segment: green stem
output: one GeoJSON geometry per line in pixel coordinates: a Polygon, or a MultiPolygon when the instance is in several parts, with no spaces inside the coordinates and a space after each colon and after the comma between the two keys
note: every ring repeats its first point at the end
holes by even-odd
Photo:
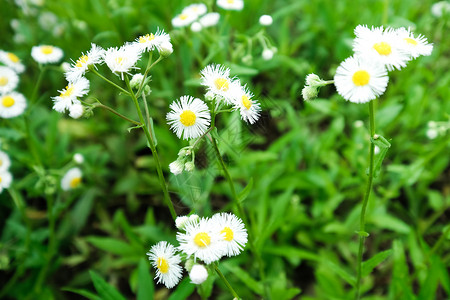
{"type": "Polygon", "coordinates": [[[26,137],[26,142],[31,153],[34,159],[38,166],[42,167],[42,162],[39,155],[34,138],[32,134],[30,126],[30,122],[28,114],[24,114],[24,120],[26,133],[27,139],[26,137]]]}
{"type": "Polygon", "coordinates": [[[112,108],[108,106],[104,105],[101,103],[97,103],[96,102],[95,107],[98,107],[103,108],[111,112],[121,118],[138,126],[141,126],[142,124],[127,117],[121,114],[112,108]]]}
{"type": "Polygon", "coordinates": [[[46,66],[41,67],[40,65],[40,73],[37,80],[35,85],[30,99],[30,103],[34,103],[36,99],[38,91],[39,91],[41,84],[46,68],[46,66]]]}
{"type": "Polygon", "coordinates": [[[222,280],[223,280],[225,284],[232,294],[236,299],[240,299],[239,295],[236,292],[232,287],[225,277],[224,276],[218,267],[219,266],[215,263],[214,262],[214,267],[216,272],[222,280]]]}
{"type": "MultiPolygon", "coordinates": [[[[135,94],[134,94],[130,85],[129,79],[127,75],[125,75],[125,81],[127,86],[129,90],[129,94],[134,102],[136,109],[138,113],[139,119],[142,125],[142,128],[145,134],[154,159],[155,159],[158,176],[159,181],[162,188],[163,189],[164,199],[170,211],[172,218],[175,220],[177,216],[170,197],[163,173],[161,164],[156,148],[155,144],[148,127],[146,123],[143,115],[138,101],[135,94]]],[[[151,124],[148,125],[151,126],[151,124]]]]}
{"type": "Polygon", "coordinates": [[[375,146],[373,141],[375,134],[375,125],[374,106],[373,101],[369,101],[369,124],[370,138],[369,161],[369,172],[364,196],[362,205],[360,218],[359,241],[359,248],[357,262],[357,271],[356,294],[355,299],[360,299],[360,289],[362,273],[362,261],[364,250],[364,244],[366,236],[365,232],[365,216],[368,202],[370,194],[372,187],[373,178],[374,162],[374,150],[375,146]]]}
{"type": "Polygon", "coordinates": [[[127,91],[115,83],[111,81],[99,73],[94,67],[91,67],[88,69],[98,76],[104,80],[118,89],[125,94],[130,95],[131,95],[130,92],[127,91]]]}
{"type": "Polygon", "coordinates": [[[164,58],[161,56],[159,56],[157,60],[150,65],[151,59],[151,55],[149,58],[149,61],[142,81],[136,94],[136,97],[140,97],[142,91],[144,87],[144,83],[147,77],[148,73],[150,70],[152,68],[164,58]]]}

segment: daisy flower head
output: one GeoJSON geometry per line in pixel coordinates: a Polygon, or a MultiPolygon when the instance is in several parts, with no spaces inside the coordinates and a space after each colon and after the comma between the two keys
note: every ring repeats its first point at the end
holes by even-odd
{"type": "Polygon", "coordinates": [[[185,27],[189,25],[196,20],[198,16],[196,14],[190,13],[181,13],[173,18],[171,22],[173,27],[178,28],[185,27]]]}
{"type": "Polygon", "coordinates": [[[122,81],[124,77],[124,73],[128,74],[133,69],[139,69],[135,66],[141,55],[140,48],[132,44],[127,44],[119,48],[113,47],[106,50],[104,59],[107,65],[111,71],[115,74],[119,76],[119,73],[122,81]]]}
{"type": "Polygon", "coordinates": [[[247,231],[244,224],[241,219],[233,214],[229,213],[219,213],[214,215],[211,219],[215,232],[220,236],[220,240],[224,249],[224,255],[229,256],[236,256],[242,252],[248,240],[248,236],[247,231]]]}
{"type": "Polygon", "coordinates": [[[204,265],[198,264],[194,264],[189,274],[189,276],[191,280],[191,282],[198,285],[198,284],[202,284],[208,277],[208,272],[204,265]]]}
{"type": "Polygon", "coordinates": [[[16,88],[19,82],[19,78],[17,74],[12,69],[8,67],[0,66],[0,94],[6,93],[10,92],[16,88]]]}
{"type": "Polygon", "coordinates": [[[80,186],[82,182],[82,172],[79,168],[75,167],[68,170],[62,178],[61,181],[61,187],[64,191],[68,191],[76,188],[80,186]]]}
{"type": "Polygon", "coordinates": [[[403,42],[399,40],[397,33],[391,27],[384,30],[382,26],[370,29],[366,26],[358,25],[355,30],[356,37],[353,42],[353,49],[356,55],[364,57],[369,60],[375,60],[384,65],[390,71],[403,68],[410,59],[410,55],[404,50],[403,42]]]}
{"type": "Polygon", "coordinates": [[[155,34],[152,33],[141,36],[137,38],[134,44],[136,45],[141,52],[148,52],[154,50],[155,48],[159,51],[161,47],[162,44],[170,42],[170,35],[161,30],[159,28],[155,34]]]}
{"type": "Polygon", "coordinates": [[[157,244],[151,247],[150,251],[147,252],[148,258],[153,266],[156,270],[156,274],[155,279],[158,278],[158,283],[162,283],[168,288],[172,288],[177,285],[180,280],[182,276],[182,269],[180,265],[181,260],[180,256],[176,252],[175,247],[165,241],[162,241],[157,244]]]}
{"type": "Polygon", "coordinates": [[[180,139],[183,135],[183,139],[190,139],[200,137],[207,129],[210,123],[210,113],[207,105],[201,100],[188,95],[180,97],[179,101],[174,101],[170,106],[171,111],[167,114],[166,118],[171,128],[180,139]]]}
{"type": "Polygon", "coordinates": [[[52,108],[61,113],[65,112],[67,110],[71,111],[71,107],[76,104],[80,104],[79,98],[85,95],[89,92],[89,88],[90,84],[86,78],[82,77],[74,82],[69,82],[67,86],[63,90],[57,91],[61,93],[60,96],[52,97],[54,104],[52,108]]]}
{"type": "Polygon", "coordinates": [[[191,15],[189,14],[195,15],[198,17],[205,14],[207,12],[207,8],[205,4],[201,3],[196,3],[198,4],[193,4],[189,5],[182,10],[182,14],[186,14],[191,15]]]}
{"type": "Polygon", "coordinates": [[[216,97],[216,98],[223,99],[226,104],[232,104],[233,102],[232,91],[234,86],[233,83],[235,80],[230,78],[230,69],[223,66],[219,64],[212,64],[205,67],[201,72],[201,84],[206,86],[208,92],[212,92],[216,97]]]}
{"type": "Polygon", "coordinates": [[[220,18],[220,14],[216,12],[212,12],[206,14],[199,19],[199,23],[205,28],[214,26],[218,24],[220,18]]]}
{"type": "Polygon", "coordinates": [[[345,99],[351,102],[358,103],[363,103],[371,101],[385,92],[389,79],[385,67],[376,61],[370,60],[361,57],[357,57],[352,56],[343,61],[336,71],[334,78],[334,83],[339,94],[345,99]]]}
{"type": "Polygon", "coordinates": [[[0,152],[0,172],[3,171],[5,171],[9,169],[11,162],[9,157],[5,152],[1,151],[0,152]]]}
{"type": "Polygon", "coordinates": [[[244,4],[243,0],[217,0],[217,5],[223,9],[228,10],[234,10],[239,11],[243,9],[244,5],[244,4]]]}
{"type": "Polygon", "coordinates": [[[10,172],[6,170],[0,170],[0,193],[2,193],[3,189],[9,188],[12,182],[12,176],[10,172]]]}
{"type": "Polygon", "coordinates": [[[82,77],[88,70],[89,66],[103,63],[104,56],[105,54],[105,50],[99,46],[92,43],[91,48],[86,54],[82,53],[82,55],[72,65],[65,75],[67,81],[72,82],[76,81],[82,77]]]}
{"type": "Polygon", "coordinates": [[[10,92],[0,96],[0,118],[11,118],[16,117],[20,115],[26,110],[27,104],[25,97],[20,93],[14,92],[10,92]]]}
{"type": "Polygon", "coordinates": [[[198,222],[188,222],[185,226],[185,233],[177,232],[177,239],[180,244],[179,250],[185,253],[188,257],[194,256],[194,260],[199,259],[208,264],[218,260],[223,256],[224,247],[220,244],[221,236],[214,230],[210,219],[200,218],[198,222]]]}
{"type": "Polygon", "coordinates": [[[257,100],[252,100],[253,95],[246,86],[242,86],[241,87],[239,83],[239,87],[233,90],[233,95],[234,103],[233,110],[239,110],[241,117],[241,119],[248,123],[253,124],[259,119],[261,109],[259,104],[257,100]]]}
{"type": "Polygon", "coordinates": [[[0,62],[4,64],[12,69],[16,72],[18,73],[22,73],[25,69],[25,67],[21,62],[18,56],[13,53],[0,50],[0,62]]]}
{"type": "Polygon", "coordinates": [[[419,34],[416,38],[413,32],[411,32],[410,28],[407,29],[403,27],[396,30],[399,38],[405,51],[414,59],[422,55],[427,56],[431,55],[433,48],[433,44],[429,44],[424,36],[419,34]]]}
{"type": "Polygon", "coordinates": [[[41,64],[56,63],[58,63],[63,57],[63,53],[62,49],[59,48],[54,46],[48,45],[39,45],[41,46],[36,46],[32,47],[31,55],[35,61],[41,64]]]}

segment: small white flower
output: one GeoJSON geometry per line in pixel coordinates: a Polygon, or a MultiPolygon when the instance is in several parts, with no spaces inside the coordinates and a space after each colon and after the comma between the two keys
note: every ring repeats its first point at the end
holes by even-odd
{"type": "Polygon", "coordinates": [[[441,1],[434,3],[431,7],[431,11],[432,15],[438,18],[442,17],[443,14],[450,14],[450,2],[446,1],[441,1]]]}
{"type": "Polygon", "coordinates": [[[187,216],[178,216],[175,221],[175,224],[178,229],[183,230],[187,222],[189,222],[189,217],[187,216]]]}
{"type": "Polygon", "coordinates": [[[54,46],[48,45],[39,45],[41,46],[36,46],[32,47],[31,55],[35,61],[41,64],[56,63],[58,63],[63,57],[63,51],[59,48],[54,46]]]}
{"type": "Polygon", "coordinates": [[[78,60],[72,64],[71,68],[66,72],[65,76],[68,82],[72,82],[76,81],[82,77],[88,70],[89,66],[94,66],[97,64],[102,64],[104,61],[105,50],[102,48],[92,43],[91,48],[86,54],[82,53],[78,60]]]}
{"type": "Polygon", "coordinates": [[[195,169],[195,165],[194,162],[189,161],[185,163],[185,169],[187,172],[191,172],[195,169]]]}
{"type": "Polygon", "coordinates": [[[135,73],[130,81],[130,86],[135,89],[138,89],[141,84],[144,77],[142,74],[138,73],[136,75],[135,73]]]}
{"type": "Polygon", "coordinates": [[[186,233],[177,232],[177,239],[180,244],[179,250],[185,253],[188,257],[194,256],[194,259],[200,259],[207,264],[209,264],[220,259],[223,255],[224,248],[220,242],[222,238],[214,229],[214,228],[208,219],[201,218],[198,223],[190,222],[186,223],[185,229],[186,233]]]}
{"type": "Polygon", "coordinates": [[[149,252],[147,252],[148,258],[151,262],[152,266],[156,269],[156,274],[155,279],[158,278],[158,283],[162,283],[168,288],[172,288],[177,285],[180,280],[182,276],[182,269],[180,265],[181,260],[180,256],[176,252],[174,246],[170,244],[165,241],[163,241],[153,246],[152,246],[149,252]]]}
{"type": "Polygon", "coordinates": [[[260,25],[265,26],[270,26],[273,22],[273,20],[271,16],[269,15],[262,15],[259,19],[259,21],[260,25]]]}
{"type": "Polygon", "coordinates": [[[173,44],[172,46],[171,42],[163,42],[158,49],[160,55],[164,57],[167,57],[173,53],[173,44]]]}
{"type": "Polygon", "coordinates": [[[71,66],[68,62],[64,62],[60,64],[62,65],[60,66],[64,73],[68,72],[71,68],[71,66]]]}
{"type": "Polygon", "coordinates": [[[12,176],[10,172],[6,170],[0,170],[0,193],[2,193],[3,189],[9,188],[12,182],[12,176]]]}
{"type": "Polygon", "coordinates": [[[190,13],[192,14],[181,13],[173,18],[171,22],[172,22],[172,26],[176,28],[185,27],[189,25],[196,20],[198,16],[194,14],[190,13]]]}
{"type": "Polygon", "coordinates": [[[197,214],[191,214],[189,217],[189,221],[192,222],[196,223],[197,222],[201,219],[200,218],[197,214]]]}
{"type": "Polygon", "coordinates": [[[410,28],[406,29],[402,27],[397,30],[398,37],[402,43],[402,46],[407,53],[413,58],[416,58],[422,55],[426,56],[430,56],[433,48],[433,44],[429,44],[426,39],[423,35],[419,35],[415,37],[413,32],[410,31],[410,28]]]}
{"type": "Polygon", "coordinates": [[[437,136],[438,138],[439,132],[434,128],[429,128],[426,132],[426,136],[431,140],[436,138],[437,136]]]}
{"type": "Polygon", "coordinates": [[[198,284],[202,284],[208,277],[208,272],[204,265],[199,264],[195,264],[192,268],[189,274],[189,276],[191,280],[191,282],[198,285],[198,284]]]}
{"type": "Polygon", "coordinates": [[[175,161],[169,164],[169,168],[171,173],[175,175],[177,175],[181,174],[184,168],[184,163],[178,160],[175,161]]]}
{"type": "Polygon", "coordinates": [[[26,110],[27,104],[25,97],[21,94],[16,92],[10,92],[12,93],[7,93],[0,96],[0,118],[11,118],[16,117],[20,115],[26,110]]]}
{"type": "Polygon", "coordinates": [[[405,67],[410,58],[409,54],[405,51],[402,45],[403,42],[399,40],[398,36],[395,30],[390,28],[383,30],[383,26],[370,29],[366,26],[358,25],[355,29],[355,33],[356,37],[353,42],[353,50],[357,56],[362,56],[368,60],[375,60],[382,64],[384,64],[389,71],[396,69],[400,70],[403,67],[405,67]]]}
{"type": "Polygon", "coordinates": [[[174,101],[170,106],[171,111],[167,114],[166,118],[171,128],[178,137],[178,138],[189,139],[200,137],[207,129],[210,123],[210,113],[208,107],[204,102],[197,98],[194,99],[192,96],[182,96],[179,101],[174,101]]]}
{"type": "Polygon", "coordinates": [[[219,64],[212,64],[205,67],[201,72],[201,84],[206,86],[208,92],[212,92],[213,93],[220,98],[224,100],[226,104],[232,104],[233,102],[232,91],[233,83],[235,80],[230,78],[230,69],[227,68],[219,64]]]}
{"type": "Polygon", "coordinates": [[[272,59],[274,55],[274,51],[272,51],[272,50],[267,48],[263,50],[262,54],[262,58],[267,61],[272,59]]]}
{"type": "Polygon", "coordinates": [[[318,95],[318,88],[314,86],[312,86],[306,85],[302,90],[302,96],[305,101],[310,101],[316,99],[318,95]]]}
{"type": "Polygon", "coordinates": [[[164,30],[159,30],[159,28],[155,34],[152,33],[141,36],[137,38],[134,44],[135,45],[136,45],[141,52],[148,52],[154,50],[155,48],[159,51],[160,51],[161,45],[166,43],[170,43],[170,35],[164,32],[164,30]]]}
{"type": "Polygon", "coordinates": [[[389,80],[386,69],[376,61],[363,59],[360,57],[348,57],[337,69],[334,78],[336,88],[339,94],[346,100],[356,103],[364,103],[374,99],[385,92],[389,80]]]}
{"type": "Polygon", "coordinates": [[[61,181],[61,187],[64,191],[68,191],[76,188],[80,186],[82,182],[82,171],[78,168],[70,168],[62,178],[61,181]]]}
{"type": "Polygon", "coordinates": [[[17,74],[12,69],[8,67],[0,66],[0,95],[6,93],[13,91],[17,86],[19,82],[19,78],[17,74]]]}
{"type": "Polygon", "coordinates": [[[17,56],[13,53],[0,50],[0,62],[4,64],[12,69],[17,73],[22,73],[25,69],[25,67],[21,62],[18,56],[17,56]]]}
{"type": "Polygon", "coordinates": [[[306,85],[317,86],[322,86],[323,84],[323,80],[317,75],[313,73],[309,74],[308,74],[305,79],[306,85]]]}
{"type": "Polygon", "coordinates": [[[86,78],[82,77],[80,79],[74,82],[69,82],[65,89],[58,91],[60,94],[59,96],[51,97],[54,102],[53,109],[61,113],[65,112],[66,110],[70,110],[72,106],[76,104],[80,104],[79,98],[85,95],[89,92],[89,82],[86,78]]]}
{"type": "Polygon", "coordinates": [[[202,25],[198,22],[193,22],[191,25],[190,29],[192,30],[190,31],[196,32],[200,32],[202,29],[202,25]]]}
{"type": "Polygon", "coordinates": [[[79,153],[75,153],[73,157],[73,160],[78,164],[82,164],[84,161],[84,157],[83,155],[79,153]]]}
{"type": "Polygon", "coordinates": [[[0,172],[8,170],[11,164],[10,158],[9,157],[5,152],[1,151],[0,152],[0,172]]]}
{"type": "Polygon", "coordinates": [[[182,10],[182,14],[186,14],[191,15],[189,14],[195,15],[198,17],[205,14],[207,12],[207,8],[205,4],[201,3],[196,3],[198,4],[193,4],[189,5],[182,10]]]}
{"type": "Polygon", "coordinates": [[[199,23],[205,28],[217,25],[218,23],[220,18],[220,14],[216,12],[213,12],[206,14],[200,18],[199,23]]]}
{"type": "Polygon", "coordinates": [[[217,5],[222,8],[226,10],[234,10],[239,11],[243,9],[244,5],[244,4],[243,0],[217,0],[217,5]]]}
{"type": "Polygon", "coordinates": [[[83,115],[84,111],[84,108],[82,104],[80,103],[75,103],[70,107],[69,108],[69,116],[74,119],[78,119],[79,118],[83,115]]]}
{"type": "Polygon", "coordinates": [[[248,123],[253,124],[259,119],[261,109],[259,104],[257,100],[252,100],[253,95],[246,86],[240,86],[239,84],[239,88],[233,89],[233,95],[234,103],[233,110],[239,110],[241,117],[241,119],[248,123]]]}
{"type": "Polygon", "coordinates": [[[217,235],[218,233],[221,237],[221,242],[224,248],[224,255],[231,256],[235,256],[242,252],[247,242],[248,238],[247,231],[244,224],[241,219],[233,214],[229,213],[219,213],[214,215],[211,219],[211,223],[217,235]]]}
{"type": "Polygon", "coordinates": [[[119,75],[123,81],[124,73],[128,74],[133,69],[138,69],[135,66],[137,62],[141,56],[140,48],[132,44],[127,44],[119,48],[113,47],[106,50],[104,59],[107,65],[112,72],[117,75],[119,75]]]}
{"type": "Polygon", "coordinates": [[[355,128],[360,128],[364,126],[364,122],[361,120],[356,120],[353,125],[354,125],[355,128]]]}

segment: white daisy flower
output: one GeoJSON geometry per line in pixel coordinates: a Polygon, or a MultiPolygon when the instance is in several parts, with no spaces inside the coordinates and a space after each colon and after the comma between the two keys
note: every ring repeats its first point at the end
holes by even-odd
{"type": "Polygon", "coordinates": [[[65,112],[66,110],[70,110],[72,106],[76,104],[80,104],[79,98],[85,95],[89,92],[89,86],[90,86],[89,82],[86,78],[82,77],[80,79],[74,82],[69,82],[65,89],[58,91],[61,95],[52,98],[53,102],[54,102],[53,109],[61,113],[65,112]]]}
{"type": "Polygon", "coordinates": [[[54,46],[48,45],[39,45],[41,46],[36,46],[32,47],[31,55],[35,61],[41,64],[54,63],[58,63],[63,57],[63,53],[62,49],[59,48],[54,46]]]}
{"type": "Polygon", "coordinates": [[[80,153],[75,153],[73,157],[73,160],[78,164],[82,164],[84,161],[84,156],[80,153]]]}
{"type": "Polygon", "coordinates": [[[336,88],[339,94],[346,100],[356,103],[364,103],[374,99],[385,92],[389,79],[385,67],[376,61],[364,59],[360,57],[348,57],[337,69],[334,78],[336,88]]]}
{"type": "Polygon", "coordinates": [[[21,73],[25,70],[25,66],[21,63],[19,57],[17,56],[13,53],[0,50],[0,62],[1,62],[12,69],[17,73],[21,73]]]}
{"type": "Polygon", "coordinates": [[[208,92],[212,92],[213,93],[220,98],[224,100],[226,104],[232,104],[233,102],[232,92],[233,88],[233,83],[235,80],[230,78],[230,69],[229,69],[219,64],[214,65],[209,65],[204,68],[201,72],[201,84],[206,86],[208,92]]]}
{"type": "Polygon", "coordinates": [[[61,187],[64,191],[68,191],[76,188],[80,186],[82,182],[82,172],[79,168],[75,167],[68,170],[61,180],[61,187]]]}
{"type": "Polygon", "coordinates": [[[119,76],[120,73],[122,81],[124,73],[128,73],[133,69],[139,69],[135,66],[141,55],[140,49],[133,44],[127,44],[119,48],[112,47],[106,50],[105,57],[104,59],[107,65],[113,73],[119,76]]]}
{"type": "Polygon", "coordinates": [[[160,30],[158,29],[155,35],[152,33],[144,35],[137,38],[134,44],[135,45],[136,45],[141,52],[148,52],[154,50],[155,48],[159,51],[161,47],[161,45],[168,42],[170,43],[170,35],[164,32],[164,30],[160,30]]]}
{"type": "Polygon", "coordinates": [[[205,28],[214,26],[218,24],[220,18],[220,14],[216,12],[212,12],[206,14],[200,18],[199,23],[205,28]]]}
{"type": "Polygon", "coordinates": [[[1,151],[0,152],[0,172],[8,170],[11,164],[10,158],[9,157],[5,152],[1,151]]]}
{"type": "Polygon", "coordinates": [[[403,67],[405,67],[410,58],[409,54],[404,50],[402,42],[399,40],[395,30],[388,28],[384,30],[382,26],[380,27],[370,29],[366,26],[358,25],[355,30],[356,37],[353,43],[353,49],[356,55],[365,57],[368,60],[375,60],[385,65],[389,72],[395,69],[394,68],[399,70],[403,67]]]}
{"type": "Polygon", "coordinates": [[[233,110],[240,110],[241,119],[248,123],[252,124],[256,122],[259,118],[261,109],[259,104],[257,100],[252,100],[253,95],[246,86],[242,87],[239,83],[239,88],[233,90],[233,95],[234,103],[233,110]]]}
{"type": "Polygon", "coordinates": [[[185,27],[189,25],[196,20],[198,16],[194,14],[181,13],[173,18],[171,22],[173,27],[178,28],[185,27]]]}
{"type": "Polygon", "coordinates": [[[218,233],[213,230],[214,228],[208,219],[202,218],[197,222],[187,222],[185,228],[186,233],[177,232],[177,239],[180,244],[178,249],[188,255],[188,258],[193,255],[195,260],[200,259],[207,264],[209,264],[220,259],[223,255],[224,248],[220,242],[222,238],[218,233]]]}
{"type": "Polygon", "coordinates": [[[0,94],[2,94],[10,92],[14,90],[17,86],[19,82],[19,78],[17,74],[12,69],[8,67],[0,66],[0,94]]]}
{"type": "Polygon", "coordinates": [[[153,266],[156,270],[156,274],[155,279],[158,278],[158,283],[162,282],[167,288],[172,288],[177,285],[180,280],[182,276],[182,269],[180,265],[181,260],[180,256],[176,252],[175,247],[165,241],[163,241],[151,247],[150,251],[147,254],[150,261],[153,266]]]}
{"type": "Polygon", "coordinates": [[[193,22],[190,27],[191,31],[196,32],[200,32],[202,29],[202,25],[198,22],[193,22]]]}
{"type": "Polygon", "coordinates": [[[200,137],[207,129],[210,123],[210,113],[207,105],[201,100],[197,98],[194,99],[192,96],[182,96],[177,103],[175,100],[170,106],[171,112],[168,113],[166,117],[171,128],[178,137],[178,138],[189,139],[200,137]]]}
{"type": "Polygon", "coordinates": [[[177,175],[181,174],[184,168],[184,163],[178,160],[175,161],[169,164],[169,168],[171,173],[175,175],[177,175]]]}
{"type": "Polygon", "coordinates": [[[198,4],[193,4],[189,5],[182,10],[182,14],[186,14],[191,15],[189,14],[195,15],[198,17],[205,14],[207,12],[207,8],[205,4],[201,3],[196,3],[198,4]]]}
{"type": "Polygon", "coordinates": [[[98,64],[102,64],[104,59],[105,51],[104,49],[92,43],[91,48],[86,54],[82,53],[82,54],[77,61],[73,63],[71,67],[65,74],[67,81],[72,82],[76,81],[82,77],[88,70],[89,66],[98,64]]]}
{"type": "Polygon", "coordinates": [[[214,215],[211,219],[211,224],[213,224],[216,234],[220,235],[222,244],[224,248],[224,255],[231,256],[236,256],[242,252],[248,240],[248,236],[247,231],[244,224],[241,219],[233,214],[229,213],[219,213],[214,215]]]}
{"type": "Polygon", "coordinates": [[[244,4],[243,0],[217,0],[217,5],[222,8],[226,10],[234,10],[239,11],[243,9],[244,5],[244,4]]]}
{"type": "Polygon", "coordinates": [[[422,55],[425,56],[430,56],[433,48],[433,44],[429,44],[426,39],[423,35],[419,35],[415,37],[413,32],[410,31],[410,28],[407,29],[403,27],[397,30],[398,37],[402,43],[404,50],[414,59],[422,55]]]}
{"type": "Polygon", "coordinates": [[[6,170],[0,170],[0,193],[2,193],[3,189],[9,188],[12,182],[12,178],[13,180],[11,173],[6,170]]]}
{"type": "Polygon", "coordinates": [[[0,96],[0,118],[11,118],[16,117],[20,115],[26,110],[27,104],[25,97],[20,93],[14,92],[10,92],[12,93],[7,93],[0,96]]]}
{"type": "Polygon", "coordinates": [[[259,19],[259,21],[260,25],[265,26],[270,26],[273,22],[273,18],[269,15],[262,15],[259,19]]]}
{"type": "Polygon", "coordinates": [[[189,276],[191,280],[191,282],[198,285],[198,284],[202,284],[208,277],[208,272],[204,265],[199,264],[195,264],[192,268],[189,274],[189,276]]]}
{"type": "Polygon", "coordinates": [[[158,49],[160,55],[164,57],[167,57],[173,53],[173,44],[172,46],[171,42],[165,42],[161,44],[158,49]]]}

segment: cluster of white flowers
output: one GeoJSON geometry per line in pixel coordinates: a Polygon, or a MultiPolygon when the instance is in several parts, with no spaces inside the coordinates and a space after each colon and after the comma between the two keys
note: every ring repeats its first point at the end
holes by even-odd
{"type": "Polygon", "coordinates": [[[449,132],[450,130],[450,121],[445,122],[429,121],[427,125],[426,135],[430,140],[435,139],[440,136],[446,136],[448,130],[449,132]]]}
{"type": "Polygon", "coordinates": [[[234,256],[238,255],[243,251],[248,239],[247,231],[243,222],[236,216],[230,213],[219,213],[210,218],[200,218],[196,215],[178,217],[175,222],[177,227],[180,231],[177,234],[177,239],[180,245],[176,247],[164,241],[152,246],[148,253],[149,259],[156,270],[156,276],[158,283],[162,282],[167,288],[172,288],[179,282],[182,276],[182,269],[180,265],[182,258],[186,257],[185,267],[193,284],[202,284],[208,278],[208,270],[210,264],[219,260],[225,256],[234,256]],[[182,255],[176,253],[181,251],[182,255]]]}
{"type": "Polygon", "coordinates": [[[0,150],[0,194],[2,193],[3,189],[9,188],[12,182],[13,178],[9,170],[11,163],[9,156],[4,152],[0,150]]]}
{"type": "Polygon", "coordinates": [[[171,54],[173,50],[169,35],[162,30],[157,30],[157,32],[148,34],[138,37],[135,41],[126,43],[120,47],[112,47],[106,50],[99,46],[92,43],[91,48],[88,52],[82,54],[76,61],[72,61],[72,65],[66,69],[65,76],[68,82],[65,89],[59,91],[61,95],[52,97],[53,103],[53,109],[62,113],[69,110],[69,116],[76,119],[82,116],[84,112],[84,107],[79,99],[89,93],[90,85],[90,81],[84,76],[91,70],[95,71],[98,65],[106,64],[113,74],[117,75],[123,80],[125,74],[130,74],[134,69],[138,69],[136,65],[143,53],[157,50],[161,56],[165,57],[171,54]]]}
{"type": "Polygon", "coordinates": [[[334,83],[339,94],[346,100],[357,103],[365,103],[371,101],[385,92],[389,80],[388,75],[388,71],[399,70],[406,66],[407,62],[422,55],[427,56],[431,54],[433,46],[427,42],[427,39],[421,35],[415,36],[413,32],[409,29],[403,28],[395,29],[391,28],[375,27],[369,28],[360,24],[355,30],[356,37],[353,42],[354,56],[347,58],[337,69],[334,78],[334,83]]]}
{"type": "Polygon", "coordinates": [[[205,28],[215,26],[218,22],[220,18],[220,14],[215,12],[207,13],[207,8],[205,4],[201,3],[192,4],[184,8],[181,13],[175,16],[172,20],[172,27],[179,28],[186,27],[190,25],[190,29],[194,32],[198,32],[205,28]]]}
{"type": "Polygon", "coordinates": [[[15,91],[19,83],[19,74],[23,72],[25,68],[18,57],[13,53],[0,50],[0,65],[0,74],[0,118],[11,118],[19,116],[25,111],[27,104],[25,97],[22,94],[15,91]]]}

